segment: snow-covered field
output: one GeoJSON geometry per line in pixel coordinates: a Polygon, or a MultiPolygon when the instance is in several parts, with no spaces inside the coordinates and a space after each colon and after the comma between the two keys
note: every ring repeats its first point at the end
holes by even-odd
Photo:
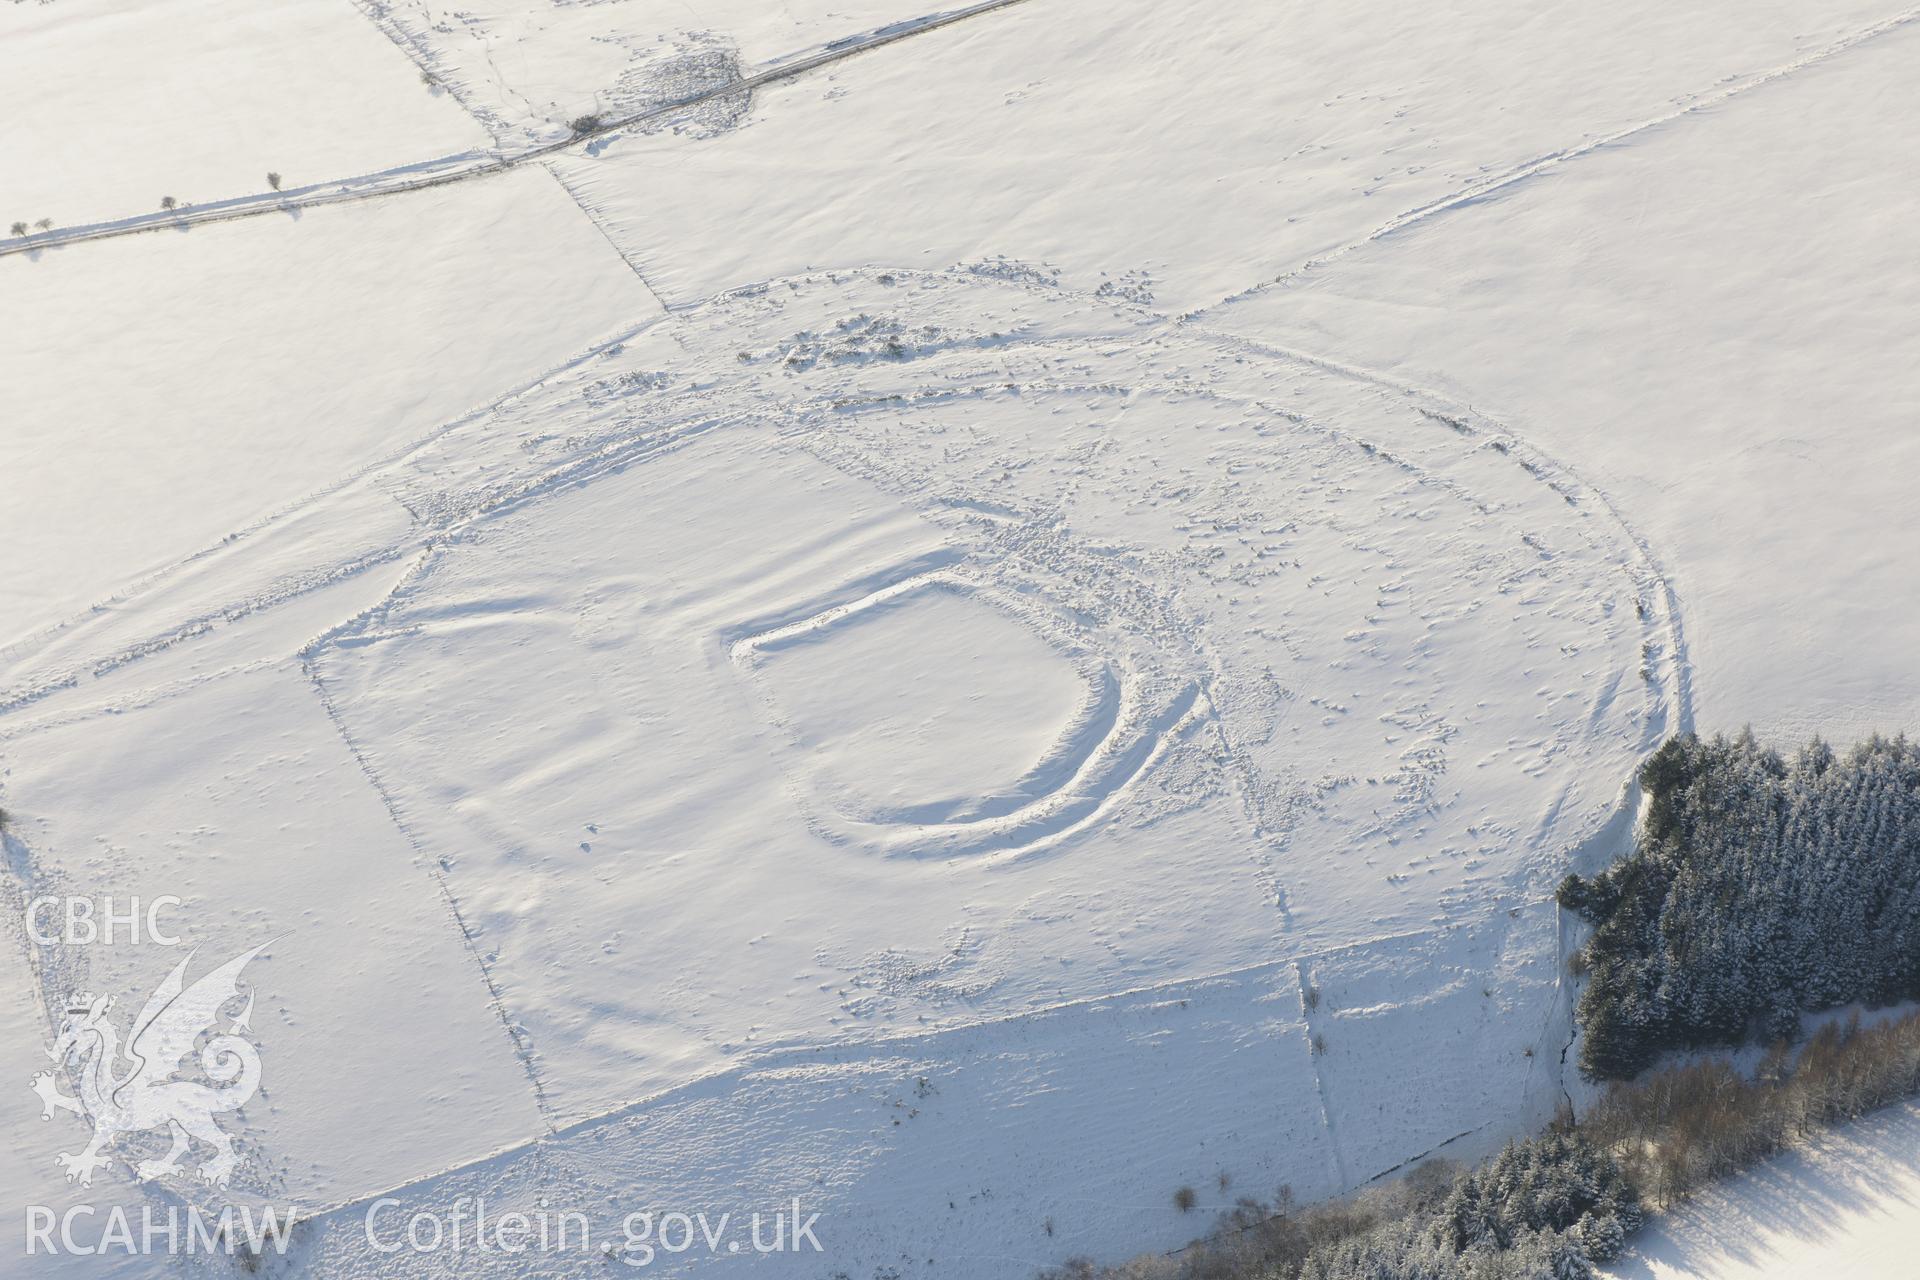
{"type": "MultiPolygon", "coordinates": [[[[580,1210],[606,1240],[632,1210],[718,1214],[803,1204],[826,1253],[656,1250],[650,1272],[1019,1278],[1069,1257],[1179,1247],[1236,1197],[1335,1195],[1436,1150],[1471,1157],[1553,1114],[1569,1030],[1553,883],[1621,843],[1625,779],[1662,737],[1695,722],[1846,736],[1920,720],[1906,479],[1914,473],[1914,169],[1887,148],[1920,48],[1920,23],[1890,4],[1200,6],[1028,0],[947,16],[891,4],[308,0],[283,5],[59,0],[0,11],[0,80],[29,102],[0,135],[0,201],[59,225],[1,240],[0,802],[8,811],[2,1248],[26,1247],[21,1206],[293,1204],[306,1219],[284,1271],[309,1276],[528,1275],[526,1256],[384,1249],[364,1228],[482,1196],[493,1211],[580,1210]],[[264,1086],[230,1117],[245,1162],[224,1188],[111,1164],[83,1191],[54,1164],[89,1134],[27,1089],[76,991],[117,995],[123,1025],[185,949],[30,941],[28,901],[178,897],[167,917],[202,968],[270,942],[249,972],[264,1086]],[[580,115],[635,124],[566,146],[580,115]]],[[[32,1258],[44,1273],[172,1274],[164,1255],[32,1258]]],[[[575,1248],[539,1258],[551,1274],[603,1274],[606,1260],[575,1248]]]]}
{"type": "Polygon", "coordinates": [[[1920,1173],[1914,1154],[1920,1147],[1920,1106],[1908,1104],[1877,1113],[1714,1188],[1683,1208],[1656,1218],[1608,1273],[1616,1280],[1897,1280],[1914,1274],[1914,1247],[1920,1236],[1920,1173]]]}

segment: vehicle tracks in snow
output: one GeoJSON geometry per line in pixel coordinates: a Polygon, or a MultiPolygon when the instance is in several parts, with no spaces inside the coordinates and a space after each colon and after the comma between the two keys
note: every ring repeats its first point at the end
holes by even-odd
{"type": "Polygon", "coordinates": [[[1404,210],[1367,232],[1314,255],[1268,280],[1186,313],[1181,319],[1194,319],[1232,303],[1251,298],[1285,285],[1368,245],[1436,217],[1478,203],[1578,159],[1719,106],[1755,90],[1802,72],[1880,37],[1920,21],[1920,7],[1906,11],[1857,30],[1777,67],[1722,83],[1719,87],[1689,96],[1682,106],[1579,143],[1537,156],[1456,191],[1404,210]]]}

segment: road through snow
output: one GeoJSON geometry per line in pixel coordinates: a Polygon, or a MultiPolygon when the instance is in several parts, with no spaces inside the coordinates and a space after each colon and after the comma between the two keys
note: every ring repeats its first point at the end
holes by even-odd
{"type": "Polygon", "coordinates": [[[491,176],[619,133],[635,126],[673,117],[712,100],[736,96],[922,34],[1028,0],[983,0],[967,7],[894,23],[875,31],[832,41],[822,48],[767,67],[736,81],[608,121],[552,141],[509,151],[468,151],[378,172],[232,198],[104,222],[61,227],[0,239],[0,256],[30,254],[92,241],[264,216],[279,213],[297,217],[302,210],[336,204],[386,198],[491,176]]]}

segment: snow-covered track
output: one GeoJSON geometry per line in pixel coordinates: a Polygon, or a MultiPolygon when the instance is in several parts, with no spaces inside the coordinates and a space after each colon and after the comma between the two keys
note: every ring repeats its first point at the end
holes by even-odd
{"type": "Polygon", "coordinates": [[[1507,190],[1547,174],[1566,163],[1621,144],[1684,119],[1705,113],[1751,92],[1803,72],[1920,20],[1920,7],[1887,18],[1838,38],[1786,63],[1732,81],[1690,97],[1671,110],[1505,168],[1463,188],[1405,210],[1360,235],[1319,252],[1268,280],[1187,313],[1190,320],[1299,279],[1368,245],[1439,216],[1485,201],[1507,190]]]}

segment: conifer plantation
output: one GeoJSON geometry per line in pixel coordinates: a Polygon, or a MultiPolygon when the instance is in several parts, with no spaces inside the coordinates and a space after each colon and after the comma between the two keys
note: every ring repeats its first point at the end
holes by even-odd
{"type": "Polygon", "coordinates": [[[1578,1004],[1582,1071],[1592,1079],[1629,1079],[1649,1067],[1663,1051],[1797,1038],[1801,1014],[1857,1003],[1879,1006],[1920,996],[1920,750],[1903,739],[1872,738],[1839,755],[1818,739],[1788,759],[1744,733],[1736,738],[1676,737],[1654,754],[1639,774],[1648,799],[1645,821],[1632,854],[1591,879],[1568,876],[1558,900],[1597,926],[1579,957],[1589,973],[1578,1004]]]}

